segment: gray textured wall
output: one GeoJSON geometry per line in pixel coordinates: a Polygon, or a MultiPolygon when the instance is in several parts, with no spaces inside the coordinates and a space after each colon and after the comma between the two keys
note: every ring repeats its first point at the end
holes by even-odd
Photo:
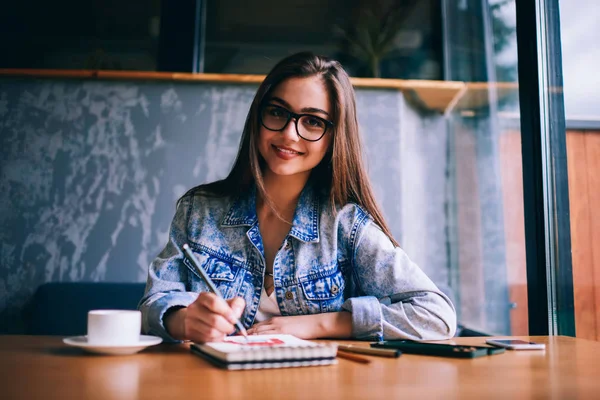
{"type": "MultiPolygon", "coordinates": [[[[49,281],[100,281],[125,282],[144,281],[148,264],[165,243],[176,200],[188,187],[223,177],[228,172],[236,153],[243,123],[256,86],[221,84],[10,79],[2,78],[0,82],[0,332],[22,332],[21,309],[39,285],[49,281]]],[[[449,279],[447,205],[451,181],[448,177],[448,129],[441,115],[425,115],[412,108],[399,91],[359,89],[357,93],[359,116],[362,128],[370,176],[394,234],[409,254],[437,283],[447,284],[449,279]]]]}

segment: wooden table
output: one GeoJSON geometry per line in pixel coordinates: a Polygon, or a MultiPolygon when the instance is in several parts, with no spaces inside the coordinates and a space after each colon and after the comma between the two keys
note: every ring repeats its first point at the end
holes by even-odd
{"type": "MultiPolygon", "coordinates": [[[[457,359],[403,354],[399,359],[368,357],[373,361],[367,365],[343,359],[333,366],[245,371],[223,371],[190,354],[187,344],[177,345],[162,344],[130,356],[105,356],[89,355],[78,349],[65,346],[59,337],[3,336],[0,345],[0,398],[5,399],[225,399],[358,399],[499,398],[515,399],[528,398],[600,398],[600,343],[567,337],[534,337],[530,339],[548,344],[545,351],[508,351],[503,354],[473,359],[457,359]]],[[[463,344],[483,344],[485,338],[457,338],[451,342],[463,344]]]]}

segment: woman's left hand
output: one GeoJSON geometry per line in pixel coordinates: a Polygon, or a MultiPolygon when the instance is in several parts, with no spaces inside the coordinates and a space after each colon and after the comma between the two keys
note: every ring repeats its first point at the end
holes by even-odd
{"type": "Polygon", "coordinates": [[[333,312],[320,314],[293,316],[286,316],[276,317],[254,324],[248,331],[249,334],[290,334],[303,339],[330,338],[336,337],[338,338],[351,337],[351,315],[347,312],[333,312]]]}

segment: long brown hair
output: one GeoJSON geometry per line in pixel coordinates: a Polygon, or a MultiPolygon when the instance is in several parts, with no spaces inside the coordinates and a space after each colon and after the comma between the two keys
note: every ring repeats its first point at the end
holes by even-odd
{"type": "Polygon", "coordinates": [[[392,235],[373,194],[372,188],[362,160],[362,148],[356,111],[355,94],[348,75],[339,62],[331,59],[308,52],[302,52],[283,58],[269,73],[259,87],[251,105],[244,127],[239,149],[232,169],[225,179],[196,187],[187,193],[199,191],[206,194],[221,196],[229,195],[236,196],[248,190],[253,183],[258,192],[268,203],[272,204],[265,190],[262,172],[264,161],[258,151],[257,143],[260,131],[259,112],[263,103],[281,82],[294,77],[319,77],[328,91],[332,105],[333,129],[325,134],[333,135],[331,148],[320,163],[312,170],[311,179],[322,191],[328,192],[330,205],[333,210],[350,202],[354,202],[368,212],[377,224],[396,246],[399,246],[392,235]]]}

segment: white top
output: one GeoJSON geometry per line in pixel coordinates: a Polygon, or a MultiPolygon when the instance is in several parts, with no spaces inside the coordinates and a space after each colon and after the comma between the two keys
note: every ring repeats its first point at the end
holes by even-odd
{"type": "Polygon", "coordinates": [[[258,309],[255,318],[255,322],[261,322],[271,318],[274,316],[280,316],[281,314],[275,295],[274,289],[269,297],[266,293],[264,286],[261,292],[261,296],[258,309]]]}

